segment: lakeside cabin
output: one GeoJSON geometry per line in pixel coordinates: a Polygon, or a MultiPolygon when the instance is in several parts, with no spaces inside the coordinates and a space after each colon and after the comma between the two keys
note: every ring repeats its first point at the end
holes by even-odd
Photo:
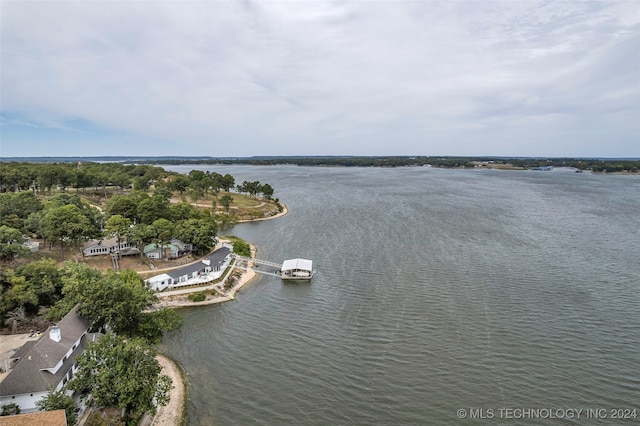
{"type": "Polygon", "coordinates": [[[290,259],[284,261],[281,267],[281,278],[284,280],[310,280],[316,272],[313,269],[312,260],[296,258],[297,259],[290,259]]]}

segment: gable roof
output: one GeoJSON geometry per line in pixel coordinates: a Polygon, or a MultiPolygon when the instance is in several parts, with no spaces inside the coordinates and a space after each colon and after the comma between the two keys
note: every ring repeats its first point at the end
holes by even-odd
{"type": "Polygon", "coordinates": [[[312,271],[312,260],[304,259],[296,258],[298,259],[290,259],[284,261],[281,268],[283,271],[288,270],[297,270],[295,269],[304,270],[312,271]]]}
{"type": "Polygon", "coordinates": [[[57,325],[60,331],[60,341],[57,342],[51,339],[50,334],[53,326],[48,328],[39,339],[24,350],[19,350],[21,357],[1,383],[0,390],[0,395],[11,395],[47,391],[50,387],[55,386],[60,382],[86,344],[86,339],[82,340],[78,348],[63,362],[62,367],[57,370],[55,374],[48,371],[60,363],[73,346],[89,329],[89,322],[77,313],[74,307],[57,325]]]}
{"type": "MultiPolygon", "coordinates": [[[[82,249],[85,250],[97,246],[109,248],[110,247],[115,247],[119,244],[117,238],[113,237],[114,238],[106,238],[98,240],[91,240],[82,245],[82,249]]],[[[121,239],[121,244],[125,243],[125,239],[121,239]]]]}

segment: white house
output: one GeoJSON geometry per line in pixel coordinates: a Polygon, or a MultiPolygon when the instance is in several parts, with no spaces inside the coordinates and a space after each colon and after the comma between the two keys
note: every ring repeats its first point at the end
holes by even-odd
{"type": "Polygon", "coordinates": [[[120,255],[130,255],[139,254],[139,249],[132,244],[122,240],[120,241],[119,250],[118,249],[118,242],[117,238],[110,238],[106,239],[89,241],[83,245],[82,250],[84,256],[89,256],[106,255],[120,251],[120,255]]]}
{"type": "Polygon", "coordinates": [[[76,359],[84,350],[88,342],[95,339],[96,334],[89,333],[89,322],[77,313],[74,307],[57,325],[50,327],[37,341],[29,341],[15,352],[12,357],[12,365],[7,375],[0,383],[0,406],[11,403],[17,404],[23,413],[38,411],[35,403],[47,394],[50,389],[60,390],[73,376],[77,372],[78,366],[76,359]]]}
{"type": "Polygon", "coordinates": [[[151,289],[158,291],[192,285],[203,284],[220,278],[231,261],[231,249],[227,247],[221,247],[213,252],[206,258],[183,267],[154,276],[146,280],[147,283],[151,289]]]}

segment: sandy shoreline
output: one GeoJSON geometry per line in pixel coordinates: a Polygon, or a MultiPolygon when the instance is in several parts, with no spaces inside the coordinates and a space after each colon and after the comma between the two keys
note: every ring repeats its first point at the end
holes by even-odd
{"type": "Polygon", "coordinates": [[[172,360],[165,356],[158,354],[156,358],[162,368],[160,373],[169,376],[172,380],[172,388],[170,392],[170,399],[168,405],[159,407],[158,411],[152,423],[152,426],[175,426],[183,424],[186,419],[183,418],[184,410],[186,402],[186,387],[180,370],[177,364],[172,360]]]}

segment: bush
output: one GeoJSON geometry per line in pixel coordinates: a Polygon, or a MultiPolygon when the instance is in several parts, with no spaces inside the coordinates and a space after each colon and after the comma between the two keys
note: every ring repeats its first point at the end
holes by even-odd
{"type": "Polygon", "coordinates": [[[206,293],[203,291],[199,291],[201,292],[192,293],[188,295],[188,299],[193,302],[201,302],[205,300],[206,298],[206,293]]]}
{"type": "Polygon", "coordinates": [[[0,415],[3,416],[15,415],[20,414],[21,411],[20,406],[14,403],[10,403],[2,406],[2,411],[0,415]]]}
{"type": "Polygon", "coordinates": [[[249,244],[243,241],[238,239],[233,241],[233,252],[241,256],[250,257],[251,257],[251,253],[249,244]]]}

